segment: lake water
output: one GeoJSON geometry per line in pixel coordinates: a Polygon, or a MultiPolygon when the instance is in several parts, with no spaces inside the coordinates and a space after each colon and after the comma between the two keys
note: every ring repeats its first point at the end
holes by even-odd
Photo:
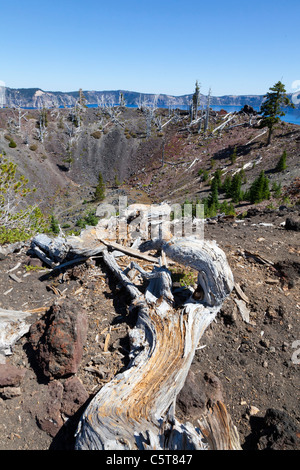
{"type": "MultiPolygon", "coordinates": [[[[293,124],[300,125],[300,111],[299,107],[298,109],[287,108],[285,111],[285,116],[282,116],[281,119],[282,121],[293,124]]],[[[228,112],[234,112],[234,111],[238,112],[244,107],[242,106],[225,105],[223,106],[211,106],[211,110],[212,109],[216,111],[220,111],[222,109],[227,111],[228,112]]],[[[180,109],[188,110],[187,106],[178,106],[179,110],[180,109]]],[[[258,112],[260,111],[260,107],[255,107],[254,105],[253,109],[258,112]]],[[[137,105],[128,105],[128,107],[133,108],[137,108],[137,105]]],[[[95,105],[90,104],[92,105],[88,105],[88,107],[97,107],[96,103],[95,105]]]]}
{"type": "MultiPolygon", "coordinates": [[[[296,109],[288,108],[283,112],[287,113],[283,116],[281,118],[282,121],[294,124],[300,125],[300,109],[296,109]]],[[[229,106],[211,106],[212,109],[216,111],[220,111],[222,109],[226,110],[228,112],[240,111],[243,107],[244,106],[233,106],[227,105],[229,106]]],[[[259,111],[261,107],[253,107],[254,111],[259,111]]]]}

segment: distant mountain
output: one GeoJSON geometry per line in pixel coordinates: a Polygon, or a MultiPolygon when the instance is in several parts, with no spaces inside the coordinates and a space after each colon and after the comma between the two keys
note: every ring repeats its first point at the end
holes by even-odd
{"type": "MultiPolygon", "coordinates": [[[[189,106],[192,98],[192,94],[177,96],[162,94],[148,94],[125,90],[99,91],[84,90],[83,94],[86,99],[86,104],[90,105],[113,104],[118,104],[120,101],[120,93],[122,93],[125,100],[126,105],[134,106],[144,102],[151,104],[156,100],[157,107],[164,107],[189,106]]],[[[33,108],[71,106],[78,100],[79,95],[79,91],[64,92],[56,91],[44,91],[39,88],[23,88],[15,89],[6,87],[5,92],[5,107],[13,107],[17,106],[33,108]]],[[[254,107],[260,107],[263,99],[263,95],[225,95],[220,97],[212,96],[210,102],[212,106],[229,106],[233,105],[238,106],[243,106],[247,104],[254,107]]],[[[207,101],[207,96],[201,94],[200,105],[206,105],[207,101]]]]}

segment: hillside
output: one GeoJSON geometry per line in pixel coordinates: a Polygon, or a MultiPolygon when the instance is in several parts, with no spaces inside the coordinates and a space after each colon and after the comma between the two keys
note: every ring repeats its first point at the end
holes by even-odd
{"type": "MultiPolygon", "coordinates": [[[[243,189],[247,189],[263,169],[270,180],[270,188],[274,183],[282,185],[281,196],[267,202],[277,208],[285,199],[290,201],[289,187],[294,184],[299,174],[299,153],[300,131],[298,126],[282,122],[277,128],[270,146],[266,146],[266,134],[258,127],[259,116],[240,113],[228,115],[211,111],[209,127],[206,133],[199,132],[198,124],[190,124],[188,113],[178,110],[170,115],[167,109],[157,109],[150,125],[148,108],[143,110],[128,108],[84,108],[81,114],[79,127],[74,121],[73,111],[66,109],[46,110],[47,122],[41,133],[39,121],[41,110],[22,111],[21,129],[17,110],[0,109],[0,151],[18,165],[19,172],[27,177],[30,185],[37,188],[36,196],[44,211],[62,217],[61,222],[69,222],[68,217],[74,218],[77,211],[86,211],[89,207],[96,208],[91,202],[100,171],[103,176],[107,189],[108,202],[118,200],[118,194],[127,195],[128,200],[154,202],[166,201],[182,203],[186,201],[199,202],[209,194],[212,177],[217,169],[222,170],[222,178],[244,169],[243,189]],[[283,150],[287,152],[287,169],[281,173],[274,170],[283,150]],[[216,130],[229,118],[229,123],[222,129],[216,130]],[[10,139],[14,140],[16,147],[10,148],[10,139]],[[235,151],[234,162],[232,156],[235,151]]],[[[249,204],[237,204],[237,213],[244,212],[249,204]]]]}
{"type": "MultiPolygon", "coordinates": [[[[18,169],[37,190],[35,197],[46,214],[54,213],[65,233],[72,229],[78,230],[77,220],[98,207],[93,198],[99,172],[103,174],[106,185],[106,201],[118,207],[119,196],[127,196],[129,203],[180,203],[201,201],[211,193],[211,181],[217,169],[222,170],[222,179],[244,169],[243,190],[247,190],[263,169],[270,181],[271,197],[255,205],[243,200],[234,204],[235,215],[208,218],[205,224],[205,238],[215,240],[225,252],[237,286],[224,303],[217,318],[206,331],[197,350],[185,385],[177,399],[178,417],[196,424],[202,410],[221,397],[237,427],[243,450],[268,449],[299,450],[299,380],[296,344],[299,339],[299,272],[300,127],[282,122],[277,127],[270,145],[266,147],[266,136],[259,127],[259,117],[249,110],[231,115],[211,111],[208,129],[205,134],[197,121],[191,123],[188,113],[178,110],[170,115],[168,109],[157,109],[150,122],[149,109],[111,108],[84,108],[75,118],[70,109],[47,109],[47,119],[41,124],[41,110],[28,110],[20,122],[16,110],[0,109],[0,154],[18,164],[18,169]],[[287,169],[276,171],[277,162],[285,149],[287,156],[287,169]],[[296,221],[291,231],[286,219],[296,221]],[[249,316],[245,319],[241,298],[249,316]],[[274,184],[282,186],[276,193],[274,184]]],[[[7,377],[0,367],[0,449],[19,450],[73,449],[74,433],[83,407],[114,375],[128,364],[130,347],[127,333],[136,323],[125,291],[108,271],[100,256],[54,273],[29,250],[30,242],[11,253],[0,253],[0,308],[30,311],[31,332],[19,340],[7,362],[12,368],[11,386],[7,386],[7,377]],[[70,376],[43,376],[33,348],[50,315],[61,310],[65,313],[86,313],[87,337],[77,372],[70,376]]],[[[172,272],[174,289],[193,284],[191,272],[175,264],[172,272]]],[[[129,265],[131,258],[123,255],[120,262],[125,271],[129,265]]],[[[220,191],[220,202],[227,195],[220,191]]]]}

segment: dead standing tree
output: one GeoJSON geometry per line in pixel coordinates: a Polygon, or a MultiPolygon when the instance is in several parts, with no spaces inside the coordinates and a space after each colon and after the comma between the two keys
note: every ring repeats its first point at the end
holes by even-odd
{"type": "Polygon", "coordinates": [[[210,106],[211,96],[211,89],[209,89],[209,93],[207,98],[207,102],[206,113],[204,127],[204,134],[206,134],[208,129],[209,119],[210,106]]]}
{"type": "Polygon", "coordinates": [[[44,108],[40,111],[39,116],[37,123],[37,134],[38,140],[43,143],[44,141],[44,139],[47,134],[47,127],[48,123],[47,114],[47,110],[44,108]]]}

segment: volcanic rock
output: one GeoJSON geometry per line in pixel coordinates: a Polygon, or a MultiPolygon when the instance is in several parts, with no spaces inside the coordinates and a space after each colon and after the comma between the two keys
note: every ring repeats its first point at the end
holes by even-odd
{"type": "Polygon", "coordinates": [[[18,387],[24,377],[26,371],[23,369],[10,364],[4,363],[6,364],[0,364],[0,387],[18,387]]]}
{"type": "Polygon", "coordinates": [[[77,304],[75,305],[70,299],[66,299],[63,303],[54,304],[44,316],[30,327],[30,342],[35,353],[37,362],[46,377],[55,378],[63,377],[77,372],[82,357],[84,344],[85,344],[88,326],[86,312],[77,304]]]}

